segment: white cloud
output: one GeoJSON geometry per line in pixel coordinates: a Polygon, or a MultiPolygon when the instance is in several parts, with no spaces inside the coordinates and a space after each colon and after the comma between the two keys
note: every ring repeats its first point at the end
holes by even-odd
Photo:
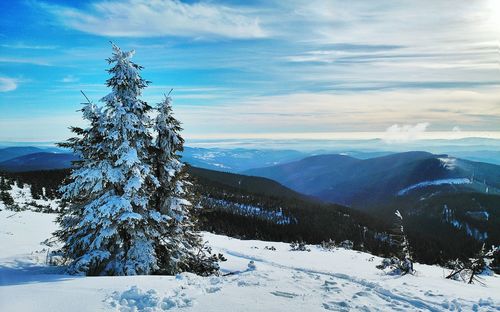
{"type": "Polygon", "coordinates": [[[453,132],[461,132],[461,128],[458,126],[454,126],[452,129],[453,132]]]}
{"type": "Polygon", "coordinates": [[[420,135],[426,131],[430,124],[430,123],[426,122],[418,123],[414,125],[408,125],[410,124],[402,125],[394,124],[386,129],[385,133],[384,140],[389,143],[395,143],[412,141],[418,139],[420,135]]]}
{"type": "Polygon", "coordinates": [[[154,1],[138,0],[130,0],[126,1],[104,1],[93,3],[86,11],[68,7],[45,4],[40,5],[58,18],[65,26],[85,32],[105,36],[130,37],[147,37],[170,36],[248,38],[257,38],[266,36],[257,17],[251,15],[247,9],[221,5],[210,2],[185,3],[175,0],[158,0],[154,1]]]}
{"type": "Polygon", "coordinates": [[[61,78],[61,82],[68,83],[76,82],[80,80],[76,77],[72,75],[68,75],[66,76],[62,79],[61,78]]]}
{"type": "Polygon", "coordinates": [[[5,77],[0,77],[0,92],[6,92],[15,90],[17,87],[17,80],[11,78],[5,77]]]}

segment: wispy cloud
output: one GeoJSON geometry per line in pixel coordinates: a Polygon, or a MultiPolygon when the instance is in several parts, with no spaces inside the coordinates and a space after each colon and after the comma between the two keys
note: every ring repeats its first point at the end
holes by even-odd
{"type": "Polygon", "coordinates": [[[250,15],[248,9],[217,4],[210,2],[185,3],[175,0],[159,0],[155,1],[137,0],[127,1],[107,1],[95,2],[85,10],[50,4],[39,4],[43,8],[52,14],[67,27],[93,34],[105,36],[128,37],[189,36],[187,37],[196,37],[258,38],[266,36],[266,32],[262,29],[258,18],[250,15]]]}
{"type": "Polygon", "coordinates": [[[25,64],[29,64],[43,66],[52,66],[49,62],[42,60],[34,58],[26,58],[6,57],[1,57],[0,55],[0,63],[12,63],[25,64]]]}
{"type": "Polygon", "coordinates": [[[259,96],[231,102],[223,105],[180,105],[174,104],[187,132],[208,134],[212,130],[219,132],[247,131],[252,133],[305,132],[382,132],[386,130],[391,140],[398,140],[410,139],[432,124],[433,131],[450,131],[450,119],[459,124],[467,131],[480,131],[484,130],[497,131],[500,114],[497,94],[500,89],[484,87],[473,91],[455,90],[443,92],[437,89],[417,90],[396,90],[342,93],[299,93],[276,96],[259,96]],[[218,120],[216,129],[212,125],[214,119],[218,120]],[[419,103],[419,105],[407,105],[407,103],[419,103]]]}
{"type": "Polygon", "coordinates": [[[15,90],[17,88],[18,84],[16,79],[5,77],[0,77],[0,92],[6,92],[15,90]]]}
{"type": "Polygon", "coordinates": [[[59,48],[57,47],[59,46],[51,45],[37,45],[21,43],[17,43],[13,44],[1,44],[0,46],[5,48],[14,49],[19,49],[38,50],[51,50],[59,48]]]}
{"type": "MultiPolygon", "coordinates": [[[[156,104],[165,92],[174,87],[175,110],[189,135],[209,135],[212,131],[228,134],[257,133],[261,134],[375,132],[385,136],[387,127],[398,124],[391,130],[403,136],[407,125],[427,122],[431,124],[422,135],[440,131],[452,132],[454,126],[459,125],[463,134],[472,131],[500,131],[500,109],[498,98],[500,91],[498,39],[500,35],[498,0],[455,1],[451,0],[394,1],[294,0],[239,1],[215,0],[178,1],[174,0],[97,0],[81,3],[45,0],[23,2],[17,15],[5,17],[11,25],[34,25],[31,30],[4,29],[8,34],[0,45],[0,64],[7,69],[1,75],[15,77],[30,76],[35,82],[29,92],[2,93],[2,99],[14,99],[26,106],[22,119],[44,107],[43,114],[62,112],[79,116],[74,105],[80,102],[80,89],[97,101],[109,91],[103,83],[106,78],[104,59],[110,55],[107,41],[110,37],[125,49],[137,49],[136,62],[144,66],[143,76],[154,83],[144,91],[144,100],[156,104]],[[62,48],[50,50],[52,44],[62,48]],[[42,103],[49,98],[51,105],[42,103]]],[[[58,124],[59,129],[67,127],[69,123],[58,124]]],[[[11,109],[10,116],[18,113],[11,109]]]]}

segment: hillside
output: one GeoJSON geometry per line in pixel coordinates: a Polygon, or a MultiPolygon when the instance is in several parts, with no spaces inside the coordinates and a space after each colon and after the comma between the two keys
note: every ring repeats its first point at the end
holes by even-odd
{"type": "MultiPolygon", "coordinates": [[[[303,240],[308,242],[315,243],[331,239],[338,241],[351,240],[358,247],[362,246],[375,253],[385,254],[391,247],[377,236],[388,228],[385,224],[363,213],[352,211],[339,205],[325,204],[312,200],[268,179],[220,172],[192,167],[187,167],[193,182],[194,203],[204,208],[197,211],[201,228],[208,231],[242,238],[287,241],[303,240]]],[[[21,201],[30,203],[31,198],[57,198],[56,190],[70,171],[66,170],[53,170],[51,171],[16,172],[2,174],[11,181],[17,181],[18,188],[24,184],[29,184],[29,198],[21,201]]]]}
{"type": "Polygon", "coordinates": [[[306,158],[300,161],[271,167],[247,171],[247,173],[264,176],[274,179],[295,190],[326,201],[340,203],[364,211],[381,220],[390,220],[397,209],[404,213],[406,228],[417,257],[431,263],[442,263],[444,258],[465,258],[484,243],[488,245],[500,245],[500,216],[497,211],[500,204],[500,166],[454,158],[444,155],[438,155],[422,152],[412,152],[391,155],[363,160],[341,155],[325,155],[306,158]]]}
{"type": "Polygon", "coordinates": [[[203,184],[213,183],[229,187],[233,189],[240,189],[246,192],[270,196],[281,197],[292,199],[296,199],[305,200],[307,197],[290,189],[275,181],[270,179],[245,175],[224,172],[200,168],[189,166],[187,170],[190,175],[203,184]]]}

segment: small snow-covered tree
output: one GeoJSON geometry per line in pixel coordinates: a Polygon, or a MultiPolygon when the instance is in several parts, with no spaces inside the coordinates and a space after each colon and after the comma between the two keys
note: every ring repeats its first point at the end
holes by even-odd
{"type": "Polygon", "coordinates": [[[11,190],[11,186],[9,185],[8,180],[4,177],[0,177],[0,200],[6,207],[10,207],[14,205],[14,201],[12,197],[8,191],[11,190]]]}
{"type": "Polygon", "coordinates": [[[159,185],[151,166],[150,149],[153,142],[149,129],[152,121],[148,115],[152,107],[140,99],[142,90],[147,86],[147,82],[139,74],[141,67],[131,61],[134,52],[124,52],[113,44],[113,55],[108,61],[112,66],[108,71],[111,75],[106,84],[112,91],[101,100],[104,104],[104,110],[99,110],[91,103],[87,103],[83,110],[83,117],[90,122],[90,127],[86,129],[72,128],[78,137],[68,141],[65,146],[70,147],[81,159],[72,173],[70,182],[61,188],[64,199],[70,203],[59,219],[61,230],[55,233],[64,243],[62,250],[65,257],[72,260],[69,266],[70,272],[91,275],[124,275],[149,274],[159,269],[156,254],[156,245],[160,243],[162,233],[155,229],[167,224],[167,217],[149,208],[150,196],[159,185]]]}
{"type": "Polygon", "coordinates": [[[171,103],[171,98],[167,95],[157,108],[158,114],[155,121],[156,140],[154,157],[155,169],[159,184],[154,201],[155,209],[168,218],[168,227],[164,228],[166,234],[157,252],[162,263],[161,271],[172,275],[181,271],[191,271],[203,275],[211,274],[218,270],[218,264],[219,256],[211,255],[209,249],[204,246],[201,236],[195,231],[193,222],[194,216],[192,212],[194,208],[189,199],[189,194],[188,190],[191,184],[187,180],[187,175],[181,162],[179,153],[183,151],[184,140],[179,133],[182,129],[180,123],[173,115],[171,103]]]}
{"type": "Polygon", "coordinates": [[[492,246],[490,250],[487,251],[484,243],[481,248],[474,257],[464,261],[457,260],[448,262],[448,265],[452,270],[446,278],[449,279],[460,279],[465,282],[471,284],[475,281],[481,282],[480,281],[477,276],[481,274],[493,275],[492,267],[492,263],[500,251],[499,247],[492,246]]]}
{"type": "Polygon", "coordinates": [[[395,234],[391,236],[391,240],[397,245],[397,250],[394,256],[390,258],[383,259],[381,264],[376,267],[383,270],[390,267],[392,273],[395,274],[405,275],[409,273],[412,274],[414,273],[413,265],[413,261],[411,255],[409,242],[405,233],[403,223],[403,217],[398,209],[395,213],[396,219],[396,225],[395,234]]]}

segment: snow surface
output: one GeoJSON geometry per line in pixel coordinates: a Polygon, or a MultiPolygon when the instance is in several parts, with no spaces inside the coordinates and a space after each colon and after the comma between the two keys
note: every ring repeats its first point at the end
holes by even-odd
{"type": "Polygon", "coordinates": [[[420,188],[429,187],[427,186],[448,185],[470,184],[473,182],[468,178],[452,178],[448,179],[442,179],[430,181],[424,181],[407,187],[403,189],[398,192],[398,196],[401,196],[406,194],[412,190],[420,188]]]}
{"type": "Polygon", "coordinates": [[[76,277],[62,274],[62,268],[45,265],[48,251],[53,248],[42,242],[56,229],[55,215],[30,211],[16,212],[4,210],[0,212],[0,312],[35,311],[231,311],[427,311],[500,311],[500,276],[484,276],[483,285],[477,284],[469,285],[458,281],[446,280],[443,276],[447,271],[440,267],[416,264],[417,275],[413,276],[390,276],[374,267],[381,259],[366,253],[342,249],[327,251],[315,246],[308,246],[310,252],[291,251],[288,244],[275,242],[245,241],[208,233],[203,235],[216,252],[222,252],[229,261],[222,263],[222,273],[233,273],[226,276],[201,277],[190,274],[169,276],[76,277]],[[264,249],[273,245],[277,251],[264,249]]]}

